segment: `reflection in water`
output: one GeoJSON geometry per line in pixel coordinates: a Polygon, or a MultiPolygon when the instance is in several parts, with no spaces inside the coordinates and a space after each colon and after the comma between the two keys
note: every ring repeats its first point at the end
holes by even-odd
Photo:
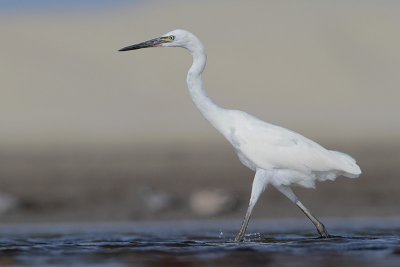
{"type": "Polygon", "coordinates": [[[262,231],[246,236],[246,242],[238,244],[233,241],[235,225],[226,223],[222,226],[229,231],[220,232],[221,223],[205,224],[191,223],[182,224],[172,223],[146,225],[122,224],[64,225],[48,225],[36,226],[28,225],[0,227],[0,265],[64,265],[89,264],[97,266],[124,266],[149,264],[164,266],[194,265],[221,266],[267,265],[292,266],[318,266],[322,264],[333,266],[351,266],[400,266],[400,227],[382,228],[374,228],[364,227],[363,229],[351,230],[335,229],[340,235],[327,239],[317,238],[313,230],[290,229],[283,235],[285,225],[280,225],[282,231],[276,228],[269,232],[262,231]]]}

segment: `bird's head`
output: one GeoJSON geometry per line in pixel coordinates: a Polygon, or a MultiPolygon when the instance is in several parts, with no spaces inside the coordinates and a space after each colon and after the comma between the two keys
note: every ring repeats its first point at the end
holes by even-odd
{"type": "Polygon", "coordinates": [[[153,47],[182,47],[191,50],[192,47],[196,45],[201,45],[201,44],[195,35],[185,30],[178,29],[167,33],[159,37],[143,42],[125,47],[118,51],[126,51],[139,49],[153,47]]]}

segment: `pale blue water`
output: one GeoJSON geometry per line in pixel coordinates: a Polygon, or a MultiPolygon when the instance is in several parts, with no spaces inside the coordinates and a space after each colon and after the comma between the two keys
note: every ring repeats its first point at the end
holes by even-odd
{"type": "Polygon", "coordinates": [[[0,265],[15,266],[80,266],[84,265],[97,266],[231,266],[394,266],[400,266],[400,226],[396,223],[363,223],[358,225],[345,223],[329,223],[331,232],[335,237],[324,239],[318,238],[313,229],[302,223],[298,224],[289,221],[281,222],[255,222],[244,243],[237,243],[233,241],[238,222],[216,222],[158,223],[94,224],[34,225],[0,226],[0,265]]]}
{"type": "Polygon", "coordinates": [[[117,0],[119,1],[111,0],[70,0],[66,1],[56,0],[0,0],[0,13],[28,13],[35,12],[33,13],[41,12],[80,11],[89,11],[101,9],[106,8],[115,8],[128,5],[144,3],[144,0],[117,0]]]}

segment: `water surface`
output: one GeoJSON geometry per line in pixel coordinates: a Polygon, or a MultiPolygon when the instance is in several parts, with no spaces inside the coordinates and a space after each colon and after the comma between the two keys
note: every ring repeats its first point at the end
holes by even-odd
{"type": "Polygon", "coordinates": [[[387,224],[378,224],[373,221],[366,224],[352,221],[346,222],[330,222],[330,230],[334,232],[334,236],[328,239],[318,238],[313,229],[303,222],[289,221],[253,222],[245,242],[237,243],[233,241],[238,222],[179,222],[157,223],[77,224],[35,225],[4,225],[0,227],[0,265],[37,266],[73,266],[82,265],[105,266],[197,266],[202,265],[217,266],[342,266],[400,266],[400,228],[396,222],[387,224]]]}

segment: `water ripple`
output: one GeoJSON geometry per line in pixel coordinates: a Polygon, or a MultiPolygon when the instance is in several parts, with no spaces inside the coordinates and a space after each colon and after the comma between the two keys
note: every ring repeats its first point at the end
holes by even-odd
{"type": "Polygon", "coordinates": [[[7,265],[46,266],[57,265],[72,266],[85,264],[99,266],[163,265],[206,265],[210,266],[219,265],[240,266],[247,265],[258,266],[273,265],[278,262],[280,266],[316,266],[329,263],[329,266],[343,266],[343,264],[354,266],[400,266],[400,229],[396,228],[389,229],[349,230],[340,232],[340,236],[336,236],[326,239],[316,237],[312,231],[301,231],[284,234],[280,233],[263,232],[247,235],[244,243],[237,243],[233,241],[234,233],[233,229],[222,234],[218,231],[199,229],[194,226],[181,231],[175,230],[171,232],[164,229],[158,231],[139,229],[132,231],[125,229],[118,231],[118,227],[112,230],[82,231],[69,231],[53,229],[47,232],[43,231],[25,230],[21,232],[17,231],[1,231],[0,246],[0,265],[7,265]]]}

